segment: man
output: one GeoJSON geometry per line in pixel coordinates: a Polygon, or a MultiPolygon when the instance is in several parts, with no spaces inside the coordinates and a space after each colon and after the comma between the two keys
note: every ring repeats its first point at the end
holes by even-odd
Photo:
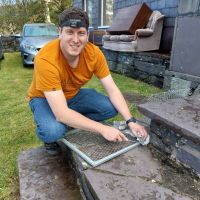
{"type": "Polygon", "coordinates": [[[101,134],[106,139],[114,142],[127,140],[123,133],[113,127],[104,125],[100,122],[115,116],[119,112],[127,122],[130,129],[136,136],[140,135],[144,140],[147,136],[147,133],[143,126],[138,125],[132,116],[124,99],[120,91],[113,80],[106,62],[105,58],[99,48],[88,42],[88,33],[89,21],[87,13],[77,8],[71,8],[63,11],[60,16],[59,33],[59,38],[49,43],[39,51],[35,59],[33,80],[29,90],[30,106],[34,116],[35,122],[37,126],[36,131],[37,136],[44,142],[48,151],[54,150],[58,147],[56,141],[63,136],[68,131],[68,127],[72,127],[94,132],[101,134]],[[92,89],[81,89],[81,87],[91,79],[93,74],[99,78],[100,82],[106,90],[108,97],[101,94],[92,89]]]}

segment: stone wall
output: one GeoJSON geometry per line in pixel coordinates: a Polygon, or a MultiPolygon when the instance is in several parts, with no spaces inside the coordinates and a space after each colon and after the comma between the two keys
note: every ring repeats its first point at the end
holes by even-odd
{"type": "Polygon", "coordinates": [[[102,49],[102,51],[104,54],[107,60],[110,70],[117,73],[123,74],[130,77],[141,80],[148,83],[152,84],[158,87],[163,87],[163,85],[165,70],[168,69],[169,65],[169,56],[156,53],[135,52],[131,53],[123,52],[119,52],[102,49]]]}
{"type": "MultiPolygon", "coordinates": [[[[170,161],[174,162],[180,166],[184,166],[200,178],[200,140],[199,129],[200,131],[199,104],[200,94],[195,95],[188,97],[180,98],[174,97],[170,95],[164,94],[163,99],[164,97],[165,101],[156,99],[140,105],[138,107],[140,112],[148,118],[151,119],[150,128],[150,134],[151,138],[150,143],[163,155],[164,159],[169,158],[170,161]],[[170,99],[166,100],[166,97],[170,99]]],[[[162,95],[163,93],[159,94],[162,95]]]]}
{"type": "Polygon", "coordinates": [[[163,87],[165,90],[174,89],[187,89],[187,88],[191,90],[190,94],[200,94],[200,77],[190,75],[177,72],[166,70],[165,73],[163,87]]]}
{"type": "Polygon", "coordinates": [[[176,164],[185,166],[186,168],[190,169],[190,171],[194,172],[199,178],[200,176],[200,156],[199,158],[200,153],[200,149],[199,144],[184,137],[179,134],[178,131],[175,131],[159,122],[152,121],[151,126],[151,143],[157,148],[168,156],[171,160],[176,162],[176,164]]]}
{"type": "Polygon", "coordinates": [[[19,41],[16,37],[10,36],[1,36],[3,50],[4,52],[8,52],[19,51],[19,41]]]}
{"type": "Polygon", "coordinates": [[[74,0],[73,2],[73,6],[76,7],[83,9],[84,8],[83,3],[83,1],[81,0],[74,0]]]}

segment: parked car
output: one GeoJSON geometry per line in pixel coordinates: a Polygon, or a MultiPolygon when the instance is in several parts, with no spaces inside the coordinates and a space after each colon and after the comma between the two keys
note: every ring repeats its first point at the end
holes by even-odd
{"type": "Polygon", "coordinates": [[[45,44],[54,39],[58,37],[58,30],[56,26],[54,24],[50,23],[33,23],[31,24],[25,24],[23,27],[22,36],[21,34],[20,43],[20,50],[22,58],[23,64],[25,66],[29,65],[33,65],[35,56],[38,52],[45,44]]]}
{"type": "Polygon", "coordinates": [[[0,60],[3,59],[4,59],[3,48],[2,43],[2,39],[0,34],[0,60]]]}

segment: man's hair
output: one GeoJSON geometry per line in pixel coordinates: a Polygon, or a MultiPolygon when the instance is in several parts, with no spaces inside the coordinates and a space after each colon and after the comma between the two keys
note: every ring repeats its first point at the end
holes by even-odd
{"type": "Polygon", "coordinates": [[[59,19],[59,25],[62,29],[64,23],[65,24],[70,20],[79,20],[81,21],[83,26],[88,30],[89,24],[89,18],[87,13],[81,9],[79,8],[71,7],[66,9],[60,14],[59,19]]]}

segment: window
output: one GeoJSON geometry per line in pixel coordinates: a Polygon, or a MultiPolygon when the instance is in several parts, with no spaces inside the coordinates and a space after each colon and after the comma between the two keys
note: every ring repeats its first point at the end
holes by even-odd
{"type": "Polygon", "coordinates": [[[92,12],[93,4],[93,0],[84,0],[84,10],[88,13],[89,21],[89,25],[92,26],[92,12]]]}
{"type": "Polygon", "coordinates": [[[113,12],[113,0],[101,0],[101,26],[110,26],[112,22],[113,12]]]}
{"type": "Polygon", "coordinates": [[[84,10],[88,13],[90,24],[91,27],[93,25],[93,21],[95,23],[92,18],[95,17],[98,17],[98,24],[94,24],[96,25],[103,26],[110,26],[112,22],[113,12],[113,0],[97,0],[99,1],[91,0],[83,0],[84,6],[84,10]],[[92,12],[97,5],[98,9],[98,13],[97,14],[96,12],[94,17],[94,12],[92,15],[92,12]]]}

